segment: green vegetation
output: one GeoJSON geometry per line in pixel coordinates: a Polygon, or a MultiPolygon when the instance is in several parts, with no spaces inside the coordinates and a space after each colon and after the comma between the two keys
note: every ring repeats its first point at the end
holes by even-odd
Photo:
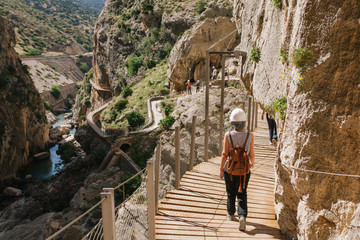
{"type": "Polygon", "coordinates": [[[31,55],[41,55],[42,53],[42,51],[38,49],[32,48],[30,49],[26,52],[26,55],[30,56],[31,55]]]}
{"type": "Polygon", "coordinates": [[[115,107],[120,113],[124,108],[125,110],[127,103],[128,105],[128,100],[126,99],[121,99],[115,103],[115,107]]]}
{"type": "Polygon", "coordinates": [[[124,116],[132,111],[136,111],[140,113],[147,121],[148,116],[147,107],[147,101],[150,97],[159,96],[163,95],[168,94],[168,89],[164,85],[167,80],[166,75],[166,64],[164,61],[163,63],[150,70],[150,69],[145,72],[146,77],[138,80],[131,85],[131,87],[133,94],[127,97],[128,103],[124,109],[122,109],[120,113],[116,108],[115,105],[120,99],[125,99],[122,95],[118,96],[102,113],[100,117],[101,122],[106,128],[113,129],[125,130],[128,125],[128,122],[124,116]]]}
{"type": "Polygon", "coordinates": [[[131,127],[139,127],[145,123],[145,119],[139,112],[135,111],[133,111],[126,115],[126,118],[128,122],[131,127]]]}
{"type": "Polygon", "coordinates": [[[251,51],[249,59],[249,62],[255,62],[257,63],[260,59],[260,49],[258,47],[254,47],[251,51]]]}
{"type": "Polygon", "coordinates": [[[90,68],[87,63],[83,62],[81,62],[81,64],[80,62],[78,66],[79,68],[83,73],[87,73],[90,69],[90,68]]]}
{"type": "Polygon", "coordinates": [[[50,92],[52,96],[56,99],[59,99],[61,94],[61,92],[59,86],[55,85],[51,87],[50,92]]]}
{"type": "Polygon", "coordinates": [[[159,122],[160,127],[162,127],[162,128],[167,130],[171,128],[170,127],[174,124],[175,120],[174,117],[170,116],[166,116],[164,119],[160,120],[160,124],[159,122]]]}
{"type": "Polygon", "coordinates": [[[153,153],[153,151],[144,151],[144,150],[143,146],[139,145],[132,145],[129,150],[129,155],[132,160],[142,169],[146,167],[147,161],[152,155],[153,153]]]}
{"type": "Polygon", "coordinates": [[[138,55],[134,54],[135,53],[131,54],[129,59],[126,61],[126,65],[128,69],[129,76],[135,76],[138,72],[139,68],[142,66],[143,62],[143,56],[141,55],[137,56],[138,55]]]}
{"type": "Polygon", "coordinates": [[[279,61],[283,62],[281,63],[283,64],[287,63],[287,54],[288,54],[286,50],[282,47],[281,46],[280,52],[280,56],[279,61]]]}
{"type": "Polygon", "coordinates": [[[44,105],[45,109],[51,112],[53,112],[53,108],[51,106],[48,102],[44,101],[44,105]]]}
{"type": "Polygon", "coordinates": [[[68,161],[72,158],[71,157],[75,156],[75,150],[74,146],[72,142],[66,142],[65,144],[61,145],[59,149],[61,154],[61,159],[66,160],[64,161],[68,161]]]}
{"type": "Polygon", "coordinates": [[[285,120],[286,116],[287,106],[287,98],[286,97],[282,97],[282,98],[274,98],[270,104],[265,106],[265,111],[267,112],[274,117],[275,117],[275,113],[278,113],[279,115],[279,119],[284,120],[285,120]]]}
{"type": "Polygon", "coordinates": [[[50,2],[42,0],[32,1],[15,0],[7,1],[2,0],[0,3],[0,14],[8,17],[11,22],[17,30],[17,43],[26,55],[36,55],[53,47],[57,48],[65,45],[71,42],[75,41],[87,49],[92,49],[87,46],[92,46],[92,38],[88,31],[94,26],[94,22],[98,14],[92,9],[87,8],[84,4],[79,4],[79,0],[75,1],[69,0],[53,0],[50,2]],[[11,11],[11,16],[7,14],[11,11]]]}
{"type": "Polygon", "coordinates": [[[127,97],[132,95],[133,91],[129,86],[125,86],[122,91],[122,95],[124,98],[128,98],[127,97]]]}
{"type": "Polygon", "coordinates": [[[204,0],[199,0],[196,4],[195,9],[198,14],[200,14],[205,11],[207,6],[207,2],[204,0]]]}
{"type": "Polygon", "coordinates": [[[175,103],[167,103],[167,105],[165,101],[163,101],[162,100],[161,105],[163,108],[165,115],[168,116],[173,112],[175,105],[175,103]]]}
{"type": "Polygon", "coordinates": [[[309,46],[305,47],[300,47],[300,46],[296,48],[295,48],[292,54],[291,53],[292,61],[298,69],[299,68],[301,74],[302,74],[307,70],[310,65],[312,58],[313,55],[310,47],[309,46]]]}
{"type": "Polygon", "coordinates": [[[277,8],[281,8],[282,6],[282,0],[273,0],[274,6],[277,8]]]}

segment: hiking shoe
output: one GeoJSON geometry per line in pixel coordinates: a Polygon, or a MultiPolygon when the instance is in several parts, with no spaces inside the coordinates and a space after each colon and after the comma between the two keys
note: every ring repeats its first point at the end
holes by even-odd
{"type": "Polygon", "coordinates": [[[272,139],[272,144],[276,147],[277,146],[277,142],[276,139],[272,139]]]}
{"type": "Polygon", "coordinates": [[[244,216],[240,216],[239,221],[239,230],[241,231],[245,231],[246,227],[246,218],[244,216]]]}
{"type": "Polygon", "coordinates": [[[229,215],[231,214],[227,213],[227,220],[230,221],[236,221],[236,219],[234,215],[229,215]]]}

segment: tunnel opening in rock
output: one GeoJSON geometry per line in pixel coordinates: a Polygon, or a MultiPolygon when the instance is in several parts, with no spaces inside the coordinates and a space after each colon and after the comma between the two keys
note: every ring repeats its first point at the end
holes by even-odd
{"type": "Polygon", "coordinates": [[[130,148],[130,145],[128,144],[122,144],[120,148],[123,152],[128,152],[130,148]]]}

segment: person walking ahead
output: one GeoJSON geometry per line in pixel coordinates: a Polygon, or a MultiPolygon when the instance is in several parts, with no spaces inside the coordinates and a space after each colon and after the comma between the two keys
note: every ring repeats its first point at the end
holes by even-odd
{"type": "Polygon", "coordinates": [[[190,80],[186,80],[188,81],[184,84],[187,86],[187,93],[191,95],[192,94],[191,89],[191,84],[190,80]]]}
{"type": "Polygon", "coordinates": [[[225,134],[220,169],[220,178],[225,180],[227,195],[227,219],[232,221],[236,220],[235,215],[235,201],[237,196],[238,202],[238,207],[237,211],[239,219],[239,230],[245,231],[246,227],[246,218],[248,213],[247,202],[247,188],[251,173],[251,171],[244,175],[237,175],[234,171],[229,173],[228,169],[229,169],[228,165],[230,161],[230,153],[234,147],[240,145],[245,148],[245,151],[248,157],[249,168],[254,168],[255,159],[254,148],[254,138],[253,134],[249,132],[245,132],[246,118],[245,112],[239,108],[235,108],[230,115],[230,123],[235,129],[225,134]]]}

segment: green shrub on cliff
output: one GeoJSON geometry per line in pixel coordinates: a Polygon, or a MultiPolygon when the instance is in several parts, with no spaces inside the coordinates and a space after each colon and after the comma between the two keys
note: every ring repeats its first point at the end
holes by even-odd
{"type": "Polygon", "coordinates": [[[205,11],[207,6],[207,2],[203,0],[199,0],[196,4],[196,5],[195,9],[198,14],[200,14],[205,11]]]}
{"type": "Polygon", "coordinates": [[[122,95],[124,98],[128,98],[127,97],[132,95],[133,91],[130,87],[126,86],[125,86],[122,91],[122,95]]]}
{"type": "Polygon", "coordinates": [[[284,120],[285,120],[286,116],[287,106],[287,98],[285,97],[281,97],[283,98],[274,98],[270,104],[265,106],[265,111],[269,113],[270,115],[275,116],[275,112],[279,114],[279,119],[284,120]]]}
{"type": "Polygon", "coordinates": [[[26,52],[26,55],[30,56],[31,55],[41,55],[42,53],[42,51],[38,49],[33,48],[31,49],[26,52]]]}
{"type": "Polygon", "coordinates": [[[166,116],[164,119],[160,120],[160,121],[159,125],[164,129],[168,130],[173,125],[175,121],[174,117],[170,116],[166,116]]]}
{"type": "Polygon", "coordinates": [[[282,0],[273,0],[274,6],[277,8],[281,8],[282,6],[282,0]]]}
{"type": "Polygon", "coordinates": [[[126,61],[126,65],[128,69],[128,72],[129,76],[135,76],[137,73],[140,67],[142,66],[143,62],[143,57],[142,55],[138,56],[137,55],[133,53],[134,54],[131,54],[129,59],[126,61]]]}
{"type": "Polygon", "coordinates": [[[260,59],[260,49],[258,47],[254,47],[251,51],[249,59],[249,62],[255,62],[257,63],[260,59]]]}
{"type": "Polygon", "coordinates": [[[306,71],[309,66],[312,59],[312,52],[310,46],[302,47],[298,46],[300,47],[295,48],[292,54],[291,53],[292,61],[298,69],[299,68],[301,74],[302,74],[306,71]]]}
{"type": "Polygon", "coordinates": [[[51,87],[50,92],[52,96],[56,99],[59,99],[61,94],[61,92],[59,86],[55,85],[51,87]]]}
{"type": "Polygon", "coordinates": [[[121,111],[126,108],[127,103],[128,105],[128,100],[124,99],[120,99],[119,101],[115,103],[115,108],[119,111],[121,111]]]}
{"type": "Polygon", "coordinates": [[[139,112],[135,111],[132,112],[126,115],[126,118],[128,122],[131,127],[139,127],[145,123],[145,119],[139,112]]]}

